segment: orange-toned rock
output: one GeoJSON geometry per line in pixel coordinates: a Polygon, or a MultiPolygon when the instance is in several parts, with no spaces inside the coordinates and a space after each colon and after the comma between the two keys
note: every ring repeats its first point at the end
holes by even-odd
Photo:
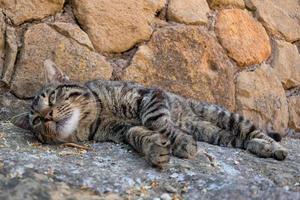
{"type": "Polygon", "coordinates": [[[273,67],[277,77],[279,78],[283,85],[285,89],[289,89],[300,85],[300,55],[296,46],[288,42],[283,41],[279,40],[275,40],[274,45],[274,55],[272,61],[272,67],[273,67]]]}
{"type": "Polygon", "coordinates": [[[224,51],[215,38],[210,35],[204,28],[192,26],[177,25],[177,26],[161,29],[154,33],[147,45],[140,46],[125,74],[123,79],[137,82],[149,86],[156,86],[181,95],[208,102],[221,104],[232,110],[235,106],[234,72],[237,67],[231,63],[230,59],[226,55],[224,51]]]}
{"type": "Polygon", "coordinates": [[[8,85],[9,85],[10,82],[14,73],[15,67],[14,67],[16,62],[18,50],[17,39],[16,32],[15,28],[8,26],[7,25],[5,32],[5,59],[3,64],[3,68],[1,80],[2,81],[8,85]]]}
{"type": "Polygon", "coordinates": [[[5,43],[5,29],[6,27],[4,19],[4,15],[2,13],[0,8],[0,74],[2,74],[3,68],[4,59],[5,43]]]}
{"type": "Polygon", "coordinates": [[[300,132],[300,96],[290,96],[289,98],[288,96],[289,113],[289,127],[294,129],[299,132],[300,132]]]}
{"type": "Polygon", "coordinates": [[[230,57],[232,57],[240,66],[244,66],[261,63],[269,57],[271,53],[271,47],[268,35],[262,25],[259,23],[251,16],[245,11],[238,9],[228,9],[226,10],[221,10],[217,17],[216,26],[216,30],[217,34],[220,39],[222,46],[226,48],[230,57]]]}
{"type": "Polygon", "coordinates": [[[33,96],[37,89],[39,89],[44,82],[44,75],[43,62],[47,59],[51,59],[67,73],[71,79],[83,81],[99,78],[109,79],[111,77],[112,69],[109,63],[105,61],[104,57],[92,51],[90,46],[91,42],[87,40],[87,36],[78,26],[69,24],[57,23],[59,24],[40,24],[30,27],[26,32],[24,38],[24,45],[20,55],[19,61],[17,62],[15,74],[14,78],[13,78],[11,87],[18,96],[23,97],[28,97],[33,96]],[[62,32],[58,27],[65,27],[62,32]]]}
{"type": "Polygon", "coordinates": [[[79,27],[69,23],[65,23],[57,22],[56,23],[48,24],[49,25],[53,28],[59,33],[66,37],[70,38],[76,41],[77,43],[87,47],[88,48],[93,51],[94,49],[93,45],[90,40],[87,34],[79,29],[79,27]]]}
{"type": "Polygon", "coordinates": [[[170,0],[168,6],[168,19],[174,21],[181,23],[190,24],[205,24],[208,22],[207,15],[210,10],[206,1],[207,0],[183,0],[185,1],[179,0],[170,0]]]}
{"type": "Polygon", "coordinates": [[[259,17],[258,18],[270,33],[277,36],[283,36],[284,39],[290,42],[294,42],[295,41],[300,40],[300,5],[298,0],[270,0],[266,1],[260,0],[247,0],[247,6],[255,10],[255,14],[259,17]]]}
{"type": "Polygon", "coordinates": [[[234,7],[239,8],[245,8],[245,4],[243,0],[208,0],[209,6],[212,8],[222,8],[226,7],[227,9],[227,7],[232,8],[234,7]]]}
{"type": "Polygon", "coordinates": [[[52,15],[62,10],[64,4],[64,0],[42,0],[44,1],[38,0],[16,0],[18,1],[10,0],[0,0],[0,8],[3,8],[4,12],[12,21],[15,25],[18,25],[30,20],[34,20],[41,19],[47,16],[52,15]]]}
{"type": "Polygon", "coordinates": [[[280,80],[276,76],[272,68],[269,65],[263,64],[257,68],[253,71],[243,71],[238,75],[236,83],[236,107],[237,111],[252,120],[260,127],[266,129],[270,126],[276,131],[285,136],[288,123],[288,107],[285,92],[282,86],[280,80]]]}
{"type": "Polygon", "coordinates": [[[165,0],[125,0],[127,1],[119,0],[74,0],[74,12],[76,17],[83,28],[88,34],[96,50],[100,52],[105,52],[116,53],[125,51],[131,48],[138,43],[149,39],[153,31],[151,25],[155,17],[155,13],[164,6],[165,0]]]}

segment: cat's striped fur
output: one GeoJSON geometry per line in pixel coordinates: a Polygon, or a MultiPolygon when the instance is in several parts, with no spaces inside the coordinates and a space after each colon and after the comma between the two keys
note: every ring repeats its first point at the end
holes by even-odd
{"type": "Polygon", "coordinates": [[[43,143],[79,142],[87,140],[123,142],[130,144],[137,151],[142,153],[150,163],[156,166],[162,166],[168,163],[170,154],[184,158],[191,158],[197,154],[197,145],[196,140],[218,145],[246,149],[261,157],[272,157],[282,161],[287,155],[287,150],[262,131],[255,127],[253,123],[238,114],[230,112],[221,106],[194,101],[156,88],[147,88],[137,84],[129,82],[94,80],[89,82],[84,85],[68,81],[67,77],[51,62],[47,61],[45,65],[49,84],[39,91],[32,102],[31,111],[28,116],[30,128],[43,143]],[[80,114],[79,120],[75,121],[78,110],[80,114]],[[75,129],[72,133],[65,131],[75,129]],[[75,126],[70,128],[64,126],[75,126]]]}

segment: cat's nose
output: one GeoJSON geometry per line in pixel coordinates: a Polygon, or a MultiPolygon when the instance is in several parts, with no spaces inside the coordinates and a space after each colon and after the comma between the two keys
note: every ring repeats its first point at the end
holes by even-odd
{"type": "Polygon", "coordinates": [[[51,111],[48,111],[44,118],[47,120],[52,120],[53,118],[53,110],[49,110],[51,111]]]}

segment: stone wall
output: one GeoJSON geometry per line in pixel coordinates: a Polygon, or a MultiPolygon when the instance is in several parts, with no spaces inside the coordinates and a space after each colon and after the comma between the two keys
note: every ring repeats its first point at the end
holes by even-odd
{"type": "Polygon", "coordinates": [[[98,78],[135,81],[148,86],[155,86],[200,100],[223,105],[232,111],[236,111],[255,121],[260,127],[275,130],[286,136],[289,130],[300,131],[300,2],[296,0],[159,0],[42,0],[0,0],[0,106],[0,120],[26,109],[27,101],[43,83],[43,61],[49,58],[53,60],[73,79],[82,81],[98,78]]]}

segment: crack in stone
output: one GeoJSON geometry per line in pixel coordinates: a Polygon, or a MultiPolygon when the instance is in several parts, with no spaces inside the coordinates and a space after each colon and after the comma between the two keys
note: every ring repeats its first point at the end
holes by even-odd
{"type": "MultiPolygon", "coordinates": [[[[79,41],[74,37],[66,30],[64,30],[60,28],[54,24],[46,24],[58,33],[64,36],[69,39],[71,39],[80,45],[83,46],[87,47],[90,51],[95,51],[94,47],[93,46],[92,42],[91,41],[91,46],[88,45],[79,41]]],[[[81,28],[80,30],[82,31],[88,36],[81,28]]]]}

